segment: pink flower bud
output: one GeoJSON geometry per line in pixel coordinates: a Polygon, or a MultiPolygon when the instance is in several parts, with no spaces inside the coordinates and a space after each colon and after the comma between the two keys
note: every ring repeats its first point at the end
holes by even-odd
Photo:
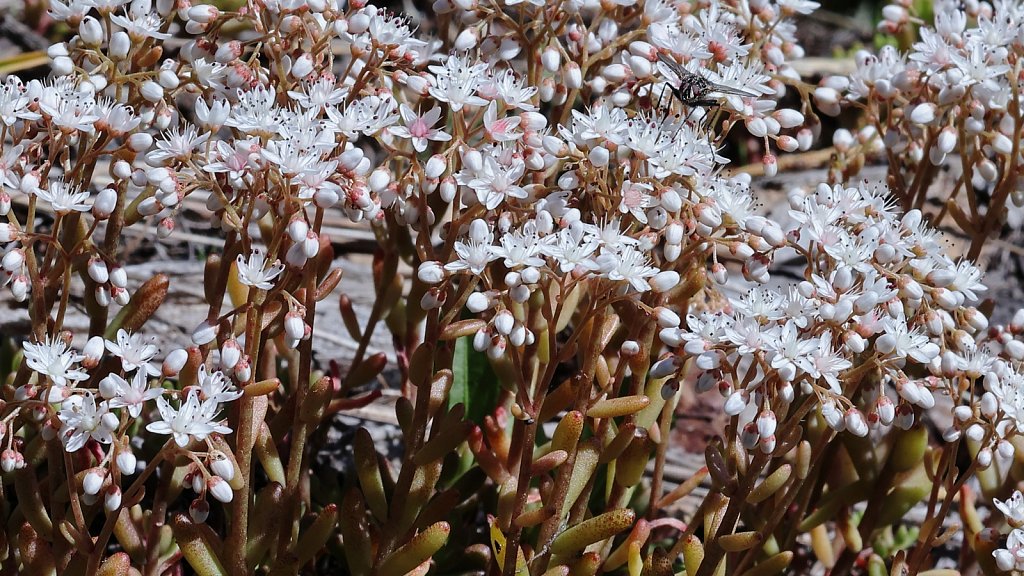
{"type": "Polygon", "coordinates": [[[137,459],[133,452],[129,449],[122,449],[118,451],[115,461],[122,476],[133,475],[136,471],[137,459]]]}
{"type": "Polygon", "coordinates": [[[251,363],[249,358],[247,355],[243,355],[234,368],[233,374],[236,380],[240,383],[245,383],[250,381],[252,375],[251,372],[251,363]]]}
{"type": "Polygon", "coordinates": [[[109,512],[114,512],[120,508],[122,500],[122,490],[116,485],[110,485],[104,494],[104,509],[109,512]]]}
{"type": "Polygon", "coordinates": [[[12,449],[5,449],[0,455],[0,470],[6,473],[12,472],[13,470],[23,468],[25,465],[23,456],[18,452],[12,449]]]}
{"type": "Polygon", "coordinates": [[[763,437],[771,436],[775,433],[777,426],[777,418],[773,411],[769,410],[763,410],[758,417],[756,423],[758,434],[763,437]]]}
{"type": "Polygon", "coordinates": [[[541,53],[541,61],[544,68],[550,73],[554,73],[560,70],[561,64],[561,54],[558,49],[553,46],[549,46],[541,53]]]}
{"type": "Polygon", "coordinates": [[[763,156],[762,161],[764,168],[764,175],[767,177],[774,177],[778,172],[778,165],[776,155],[769,153],[763,156]]]}
{"type": "Polygon", "coordinates": [[[215,474],[228,481],[235,477],[235,468],[226,454],[218,450],[212,450],[209,455],[210,470],[215,474]]]}
{"type": "Polygon", "coordinates": [[[106,470],[101,468],[92,468],[84,476],[82,489],[85,494],[90,495],[97,495],[101,488],[106,477],[106,470]]]}
{"type": "Polygon", "coordinates": [[[290,338],[297,339],[301,339],[305,332],[305,325],[302,314],[294,311],[288,312],[285,316],[284,325],[285,332],[290,338]]]}
{"type": "Polygon", "coordinates": [[[760,437],[756,425],[752,422],[748,422],[741,431],[740,438],[742,444],[747,450],[751,450],[757,447],[760,437]]]}
{"type": "Polygon", "coordinates": [[[205,24],[214,21],[220,16],[220,12],[215,5],[208,4],[202,4],[198,5],[195,5],[188,9],[187,15],[189,20],[196,22],[205,24]]]}
{"type": "Polygon", "coordinates": [[[10,288],[12,295],[16,302],[24,302],[27,298],[30,288],[30,280],[25,274],[18,274],[13,277],[10,286],[10,288]]]}
{"type": "Polygon", "coordinates": [[[202,346],[211,342],[216,338],[218,331],[218,326],[212,325],[209,320],[207,320],[200,323],[194,330],[191,338],[193,343],[197,346],[202,346]]]}
{"type": "Polygon", "coordinates": [[[208,517],[210,509],[208,502],[202,499],[196,498],[198,499],[193,500],[189,507],[189,513],[190,517],[195,523],[200,524],[204,523],[208,517]]]}
{"type": "Polygon", "coordinates": [[[430,285],[437,284],[443,281],[445,276],[445,270],[438,261],[427,261],[420,264],[417,271],[417,276],[420,281],[430,285]]]}
{"type": "Polygon", "coordinates": [[[747,404],[749,401],[749,393],[745,390],[738,390],[731,393],[727,398],[722,411],[729,416],[735,416],[739,414],[745,409],[747,404]]]}
{"type": "Polygon", "coordinates": [[[862,413],[855,408],[851,408],[846,411],[844,419],[847,430],[859,437],[865,437],[869,431],[867,423],[862,413]]]}

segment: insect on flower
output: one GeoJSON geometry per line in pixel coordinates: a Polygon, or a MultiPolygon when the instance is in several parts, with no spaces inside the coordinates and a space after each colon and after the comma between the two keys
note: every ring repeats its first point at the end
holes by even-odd
{"type": "Polygon", "coordinates": [[[717,93],[748,97],[757,97],[758,94],[747,90],[726,86],[712,82],[699,73],[688,70],[672,58],[660,52],[657,55],[660,64],[659,69],[668,81],[669,87],[674,97],[687,107],[693,108],[719,106],[721,97],[712,96],[717,93]]]}

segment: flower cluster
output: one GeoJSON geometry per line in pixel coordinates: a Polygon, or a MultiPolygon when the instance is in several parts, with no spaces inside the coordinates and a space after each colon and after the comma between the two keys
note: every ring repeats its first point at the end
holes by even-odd
{"type": "MultiPolygon", "coordinates": [[[[937,226],[948,216],[974,240],[970,254],[976,258],[984,239],[1005,221],[1007,201],[1024,206],[1024,194],[1016,184],[1020,163],[1021,109],[1017,62],[1024,53],[1023,16],[1014,2],[976,3],[938,2],[934,7],[934,20],[918,28],[920,38],[905,53],[889,45],[876,54],[860,51],[855,56],[856,70],[847,77],[827,77],[814,91],[815,102],[827,113],[836,114],[844,101],[864,110],[867,123],[855,134],[843,128],[835,133],[832,140],[838,155],[834,179],[852,178],[864,164],[866,156],[884,156],[890,166],[890,186],[904,209],[923,206],[926,198],[934,198],[947,205],[932,223],[937,226]],[[946,175],[938,167],[949,167],[946,175]]],[[[896,3],[885,9],[884,29],[901,33],[916,20],[909,5],[896,3]]]]}
{"type": "MultiPolygon", "coordinates": [[[[232,9],[174,0],[50,0],[49,16],[74,34],[49,49],[54,76],[25,82],[12,75],[0,85],[0,241],[6,289],[32,313],[32,332],[0,413],[4,472],[33,462],[33,435],[64,452],[75,514],[60,514],[73,537],[86,541],[99,498],[110,517],[88,560],[95,569],[112,533],[147,573],[172,569],[154,554],[136,554],[127,537],[169,522],[191,561],[226,565],[228,573],[299,571],[326,547],[339,521],[351,573],[425,573],[451,528],[438,514],[458,511],[438,482],[463,444],[490,482],[461,496],[483,504],[482,490],[498,490],[492,556],[511,575],[522,557],[539,574],[553,562],[583,574],[658,563],[653,528],[681,529],[676,556],[697,540],[701,576],[713,573],[725,553],[751,550],[734,569],[742,574],[761,546],[736,544],[744,533],[781,542],[780,514],[752,508],[772,496],[781,511],[810,512],[801,483],[788,481],[792,466],[819,474],[826,450],[795,449],[807,434],[890,437],[916,429],[941,399],[953,403],[947,445],[968,444],[974,471],[995,464],[1005,479],[1024,412],[1022,319],[1009,327],[991,326],[977,307],[985,289],[978,267],[949,257],[921,206],[933,166],[967,138],[961,186],[1012,180],[1021,132],[1015,69],[1019,27],[979,10],[975,29],[960,11],[941,15],[908,59],[891,50],[860,58],[853,78],[827,78],[816,90],[805,86],[790,62],[802,56],[793,19],[818,7],[805,0],[675,3],[660,0],[434,1],[436,40],[418,33],[409,20],[361,1],[267,0],[232,9]],[[123,229],[155,225],[155,237],[171,242],[186,206],[206,216],[225,244],[206,259],[203,293],[209,312],[191,334],[191,345],[164,356],[141,332],[168,292],[166,275],[129,290],[123,229]],[[724,140],[740,129],[768,176],[778,171],[777,153],[809,150],[820,130],[810,93],[823,113],[862,100],[875,124],[832,139],[849,176],[884,142],[892,154],[891,188],[832,183],[790,193],[788,222],[769,220],[755,203],[750,175],[725,173],[724,140]],[[316,502],[308,458],[317,428],[333,413],[373,398],[347,395],[380,375],[387,357],[367,350],[379,321],[392,332],[404,397],[396,407],[408,450],[396,477],[363,434],[355,438],[356,477],[339,519],[336,493],[316,502]],[[762,500],[708,498],[702,544],[691,527],[657,517],[666,502],[682,494],[661,494],[668,433],[683,382],[720,393],[730,422],[723,445],[709,446],[707,471],[722,495],[759,486],[762,500]],[[345,297],[339,301],[344,327],[359,343],[347,373],[320,374],[311,354],[316,310],[341,279],[324,222],[341,217],[371,229],[379,244],[372,266],[377,299],[364,326],[345,297]],[[587,517],[600,514],[622,532],[635,523],[629,503],[653,454],[656,463],[648,515],[614,553],[577,555],[616,531],[586,541],[587,517]],[[487,363],[503,387],[498,406],[459,405],[447,396],[476,360],[487,363]],[[63,324],[74,275],[81,279],[91,328],[80,353],[63,324]],[[123,503],[137,504],[148,483],[167,519],[118,515],[123,503]],[[224,543],[194,524],[220,521],[206,496],[226,503],[224,543]],[[597,477],[607,476],[606,510],[589,510],[597,477]],[[775,263],[796,259],[800,281],[785,285],[775,263]],[[732,532],[747,517],[764,517],[763,534],[732,532]],[[172,504],[185,487],[199,495],[186,507],[172,504]],[[549,443],[537,427],[560,417],[549,443]],[[296,539],[305,511],[318,516],[296,539]],[[802,96],[792,109],[781,105],[788,92],[802,96]],[[981,47],[1001,40],[1008,47],[995,54],[981,47]]],[[[787,550],[763,562],[781,571],[793,558],[787,550]]]]}

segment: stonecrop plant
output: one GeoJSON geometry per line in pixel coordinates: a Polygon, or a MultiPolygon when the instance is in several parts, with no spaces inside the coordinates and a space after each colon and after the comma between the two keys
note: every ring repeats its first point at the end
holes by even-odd
{"type": "Polygon", "coordinates": [[[0,86],[0,233],[5,301],[28,312],[30,332],[14,339],[0,369],[0,574],[265,574],[744,575],[810,573],[891,575],[1024,572],[1024,468],[1024,309],[1006,326],[992,324],[981,270],[972,262],[1006,223],[1007,202],[1020,203],[1024,11],[1018,3],[938,2],[928,23],[907,2],[886,7],[882,30],[919,41],[856,56],[856,72],[810,84],[790,64],[803,56],[794,19],[819,7],[806,0],[437,1],[415,20],[357,0],[273,0],[204,4],[180,0],[49,0],[47,15],[66,36],[47,50],[52,64],[45,78],[7,77],[0,86]],[[175,286],[168,274],[129,284],[130,229],[174,244],[185,200],[192,196],[222,243],[205,256],[206,316],[185,348],[171,349],[148,324],[175,286]],[[311,458],[335,414],[377,399],[386,369],[401,383],[396,410],[402,452],[390,458],[364,428],[354,432],[351,466],[324,477],[311,458]],[[780,155],[808,151],[822,134],[820,118],[846,108],[860,124],[836,131],[829,180],[788,191],[788,210],[759,204],[753,178],[734,163],[738,145],[760,159],[760,173],[777,175],[780,155]],[[323,223],[338,214],[374,232],[374,302],[362,321],[355,312],[323,223]],[[704,447],[703,467],[677,484],[665,479],[673,428],[693,393],[719,398],[727,423],[704,447]],[[356,341],[352,362],[330,369],[314,360],[312,342],[326,332],[356,341]],[[961,260],[937,229],[948,215],[970,240],[961,260]],[[878,158],[888,163],[887,182],[856,181],[860,169],[878,158]],[[370,353],[370,337],[389,330],[396,354],[370,353]],[[72,305],[88,314],[88,331],[65,326],[72,305]],[[317,308],[328,306],[341,322],[315,323],[317,308]]]}

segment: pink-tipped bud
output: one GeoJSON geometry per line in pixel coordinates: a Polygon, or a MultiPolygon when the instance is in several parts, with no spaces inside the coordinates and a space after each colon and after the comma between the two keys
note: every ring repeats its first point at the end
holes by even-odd
{"type": "Polygon", "coordinates": [[[217,335],[219,327],[215,325],[211,324],[209,320],[205,320],[198,325],[194,330],[191,338],[193,343],[197,346],[202,346],[214,341],[217,335]]]}
{"type": "Polygon", "coordinates": [[[201,4],[199,5],[195,5],[188,9],[187,15],[189,20],[196,22],[205,24],[214,21],[220,16],[220,12],[215,5],[208,4],[201,4]]]}
{"type": "Polygon", "coordinates": [[[101,468],[92,468],[85,474],[82,487],[85,494],[92,495],[97,495],[102,487],[104,481],[106,477],[106,470],[101,468]]]}
{"type": "Polygon", "coordinates": [[[235,476],[235,469],[227,455],[221,451],[217,450],[212,450],[209,455],[209,460],[210,470],[215,474],[221,477],[225,480],[230,481],[235,476]]]}
{"type": "Polygon", "coordinates": [[[137,459],[133,452],[129,449],[120,449],[115,460],[121,475],[133,475],[136,471],[137,459]]]}
{"type": "Polygon", "coordinates": [[[162,375],[165,377],[176,377],[188,360],[188,353],[184,348],[179,348],[171,351],[166,357],[162,365],[162,375]]]}
{"type": "Polygon", "coordinates": [[[756,423],[758,434],[763,437],[771,436],[775,433],[777,426],[777,418],[773,411],[765,409],[758,416],[756,423]]]}
{"type": "Polygon", "coordinates": [[[302,314],[293,311],[288,313],[285,315],[284,326],[285,332],[290,338],[297,339],[301,339],[305,332],[305,325],[302,314]]]}
{"type": "Polygon", "coordinates": [[[116,485],[110,485],[104,493],[104,509],[109,512],[114,512],[120,508],[122,500],[122,490],[116,485]]]}
{"type": "Polygon", "coordinates": [[[232,370],[237,364],[242,354],[242,350],[238,343],[233,337],[224,342],[220,350],[221,357],[220,362],[222,369],[228,371],[232,370]]]}
{"type": "Polygon", "coordinates": [[[417,276],[420,281],[430,285],[437,284],[444,280],[445,272],[440,262],[434,261],[427,261],[420,264],[417,271],[417,276]]]}
{"type": "Polygon", "coordinates": [[[868,433],[869,429],[866,421],[862,413],[855,408],[851,408],[846,411],[844,419],[847,430],[859,437],[865,437],[868,433]]]}
{"type": "Polygon", "coordinates": [[[189,514],[191,519],[196,523],[200,524],[205,523],[209,515],[210,507],[207,501],[202,499],[196,498],[198,499],[193,500],[189,507],[189,514]]]}
{"type": "Polygon", "coordinates": [[[760,437],[755,422],[748,422],[743,428],[740,435],[740,439],[742,444],[747,450],[751,450],[757,447],[760,437]]]}
{"type": "Polygon", "coordinates": [[[105,342],[102,336],[92,336],[87,342],[83,350],[83,355],[82,366],[87,369],[91,369],[98,365],[101,358],[104,352],[105,346],[105,342]]]}
{"type": "Polygon", "coordinates": [[[884,395],[881,395],[875,403],[875,413],[878,415],[879,421],[882,425],[889,426],[893,421],[896,414],[896,408],[891,399],[884,395]]]}

